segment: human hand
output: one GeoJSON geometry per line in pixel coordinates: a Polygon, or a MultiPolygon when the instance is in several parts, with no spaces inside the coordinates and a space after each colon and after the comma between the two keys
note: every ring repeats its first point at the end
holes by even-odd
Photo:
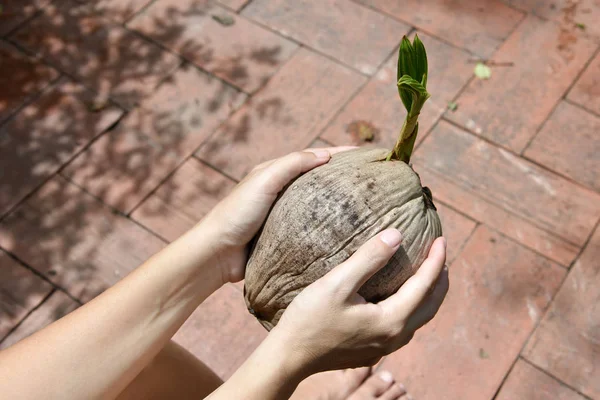
{"type": "Polygon", "coordinates": [[[316,167],[327,163],[333,154],[355,148],[356,147],[332,147],[330,148],[308,149],[304,151],[292,153],[277,159],[271,160],[256,166],[234,189],[231,193],[216,206],[201,222],[201,226],[210,226],[210,233],[216,237],[217,244],[213,246],[217,253],[216,257],[223,277],[223,282],[236,282],[243,279],[247,257],[247,245],[258,231],[264,222],[271,207],[282,189],[296,177],[316,167]]]}
{"type": "Polygon", "coordinates": [[[445,266],[446,252],[446,242],[444,238],[438,238],[431,247],[428,257],[417,272],[392,296],[376,304],[366,302],[356,291],[377,271],[384,266],[399,247],[401,239],[400,233],[394,229],[387,229],[364,244],[346,261],[306,288],[295,298],[271,333],[284,342],[295,367],[307,371],[307,375],[321,371],[374,365],[384,356],[406,345],[412,339],[414,332],[432,319],[441,305],[449,288],[448,271],[445,266]]]}

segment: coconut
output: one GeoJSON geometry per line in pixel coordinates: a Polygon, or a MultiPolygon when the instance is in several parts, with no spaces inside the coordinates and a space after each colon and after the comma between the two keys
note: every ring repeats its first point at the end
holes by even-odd
{"type": "Polygon", "coordinates": [[[408,112],[397,143],[393,150],[364,148],[336,154],[328,163],[304,174],[292,182],[280,193],[260,231],[253,240],[245,274],[244,295],[248,309],[268,331],[274,327],[287,307],[299,292],[348,258],[366,241],[384,229],[397,228],[404,238],[399,248],[387,264],[370,278],[358,291],[369,302],[377,302],[395,293],[406,280],[415,273],[425,259],[434,240],[442,234],[442,227],[429,189],[422,186],[418,174],[408,164],[418,130],[418,114],[429,95],[426,90],[427,64],[424,46],[417,37],[412,45],[406,37],[402,39],[398,67],[398,86],[401,98],[408,112]]]}

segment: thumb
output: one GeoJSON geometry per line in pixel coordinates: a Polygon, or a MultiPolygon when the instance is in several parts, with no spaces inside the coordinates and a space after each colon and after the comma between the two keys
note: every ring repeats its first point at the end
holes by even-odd
{"type": "Polygon", "coordinates": [[[344,292],[351,294],[356,293],[365,282],[379,270],[384,267],[399,247],[401,242],[401,235],[399,231],[395,229],[386,229],[365,243],[347,260],[330,271],[325,278],[336,287],[340,288],[344,287],[344,292]]]}

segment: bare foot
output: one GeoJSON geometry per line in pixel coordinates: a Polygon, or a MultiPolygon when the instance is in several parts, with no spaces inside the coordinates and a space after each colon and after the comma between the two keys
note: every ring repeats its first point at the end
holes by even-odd
{"type": "Polygon", "coordinates": [[[361,368],[339,371],[330,371],[314,375],[302,382],[290,400],[310,399],[321,400],[370,400],[374,399],[387,400],[410,400],[411,398],[406,392],[402,384],[396,383],[392,374],[387,371],[372,372],[371,368],[361,368]]]}

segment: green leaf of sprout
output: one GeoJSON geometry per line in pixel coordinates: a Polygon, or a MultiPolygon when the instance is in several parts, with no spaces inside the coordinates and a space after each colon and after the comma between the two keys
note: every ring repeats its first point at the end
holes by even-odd
{"type": "MultiPolygon", "coordinates": [[[[408,38],[404,36],[400,45],[398,62],[397,79],[399,80],[405,75],[411,76],[411,77],[415,75],[415,68],[413,60],[413,48],[408,38]]],[[[412,103],[412,97],[409,93],[403,92],[399,89],[399,94],[404,105],[408,112],[410,110],[412,103]]]]}
{"type": "Polygon", "coordinates": [[[423,44],[416,34],[413,44],[414,54],[414,60],[416,75],[414,76],[411,75],[414,79],[422,84],[422,86],[426,88],[428,69],[428,65],[426,52],[423,44]]]}

